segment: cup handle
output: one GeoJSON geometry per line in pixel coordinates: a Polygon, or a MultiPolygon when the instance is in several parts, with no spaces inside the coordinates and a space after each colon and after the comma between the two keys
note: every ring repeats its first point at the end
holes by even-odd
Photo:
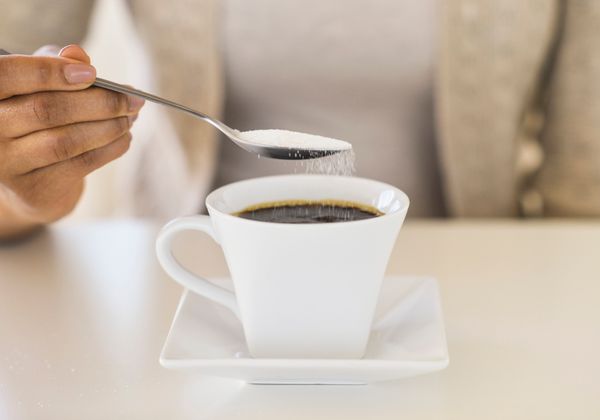
{"type": "Polygon", "coordinates": [[[238,305],[234,293],[190,272],[181,266],[172,253],[172,241],[177,233],[188,230],[194,230],[206,233],[216,242],[219,243],[211,221],[209,216],[201,215],[178,218],[165,225],[160,231],[156,241],[156,251],[159,262],[165,271],[177,282],[186,288],[196,293],[223,305],[228,308],[239,318],[240,318],[238,305]]]}

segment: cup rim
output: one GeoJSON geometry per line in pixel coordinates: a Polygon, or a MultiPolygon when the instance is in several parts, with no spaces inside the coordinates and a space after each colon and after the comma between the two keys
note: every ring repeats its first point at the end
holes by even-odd
{"type": "Polygon", "coordinates": [[[259,224],[287,228],[300,229],[313,228],[316,226],[340,227],[348,224],[362,224],[382,222],[391,217],[402,215],[406,213],[410,204],[410,200],[406,193],[393,185],[380,181],[372,179],[352,176],[330,175],[306,174],[288,174],[286,175],[281,175],[258,177],[233,182],[222,186],[214,190],[208,194],[205,200],[205,204],[210,214],[217,214],[230,220],[233,219],[237,222],[259,224]],[[217,209],[211,202],[225,190],[234,186],[238,186],[266,180],[283,180],[292,178],[297,179],[301,177],[314,179],[321,178],[325,180],[335,178],[361,182],[369,182],[393,190],[400,198],[402,205],[393,211],[380,216],[367,219],[347,221],[335,223],[308,223],[304,224],[282,223],[255,220],[238,217],[230,213],[217,209]]]}

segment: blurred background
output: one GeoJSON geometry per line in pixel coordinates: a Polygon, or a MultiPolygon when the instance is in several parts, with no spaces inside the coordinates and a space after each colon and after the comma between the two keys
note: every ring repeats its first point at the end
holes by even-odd
{"type": "MultiPolygon", "coordinates": [[[[278,128],[319,134],[352,142],[356,153],[356,175],[381,180],[402,188],[411,198],[409,217],[597,217],[600,213],[600,53],[597,49],[600,2],[567,0],[483,1],[473,0],[365,1],[173,0],[167,8],[162,2],[136,0],[56,1],[25,0],[18,3],[5,1],[2,35],[5,48],[30,53],[40,44],[84,43],[100,76],[154,92],[220,118],[238,130],[278,128]],[[26,25],[36,29],[23,36],[26,25]]],[[[90,175],[85,195],[69,220],[123,216],[167,218],[203,210],[203,198],[211,189],[236,180],[272,174],[305,172],[301,164],[257,158],[222,140],[210,126],[147,103],[133,129],[134,141],[127,155],[90,175]]]]}

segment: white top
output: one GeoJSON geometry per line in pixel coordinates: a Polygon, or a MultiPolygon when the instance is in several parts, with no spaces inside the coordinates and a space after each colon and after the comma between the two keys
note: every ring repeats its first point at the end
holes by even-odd
{"type": "MultiPolygon", "coordinates": [[[[356,155],[357,175],[385,181],[403,189],[411,199],[410,215],[426,216],[441,215],[443,211],[434,137],[432,100],[436,1],[402,2],[387,0],[375,0],[367,3],[361,0],[290,0],[282,1],[260,0],[227,0],[224,4],[222,38],[226,77],[226,122],[238,130],[278,128],[317,134],[352,142],[356,155]]],[[[297,163],[260,159],[227,142],[223,142],[217,184],[269,174],[304,172],[305,168],[297,163]]]]}

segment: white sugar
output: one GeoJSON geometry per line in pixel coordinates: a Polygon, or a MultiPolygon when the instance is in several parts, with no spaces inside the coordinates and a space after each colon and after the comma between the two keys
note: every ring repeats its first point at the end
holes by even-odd
{"type": "Polygon", "coordinates": [[[301,150],[351,150],[353,146],[349,143],[341,140],[315,135],[285,130],[273,129],[255,130],[240,132],[239,134],[242,139],[255,143],[267,146],[283,147],[301,150]]]}
{"type": "Polygon", "coordinates": [[[312,159],[301,160],[295,161],[306,168],[306,173],[330,175],[340,175],[351,176],[355,171],[354,165],[355,157],[354,152],[350,143],[340,140],[322,136],[284,130],[274,129],[267,129],[265,130],[255,130],[238,132],[239,136],[243,139],[254,143],[267,146],[282,147],[300,150],[331,150],[339,152],[324,157],[312,159]]]}

